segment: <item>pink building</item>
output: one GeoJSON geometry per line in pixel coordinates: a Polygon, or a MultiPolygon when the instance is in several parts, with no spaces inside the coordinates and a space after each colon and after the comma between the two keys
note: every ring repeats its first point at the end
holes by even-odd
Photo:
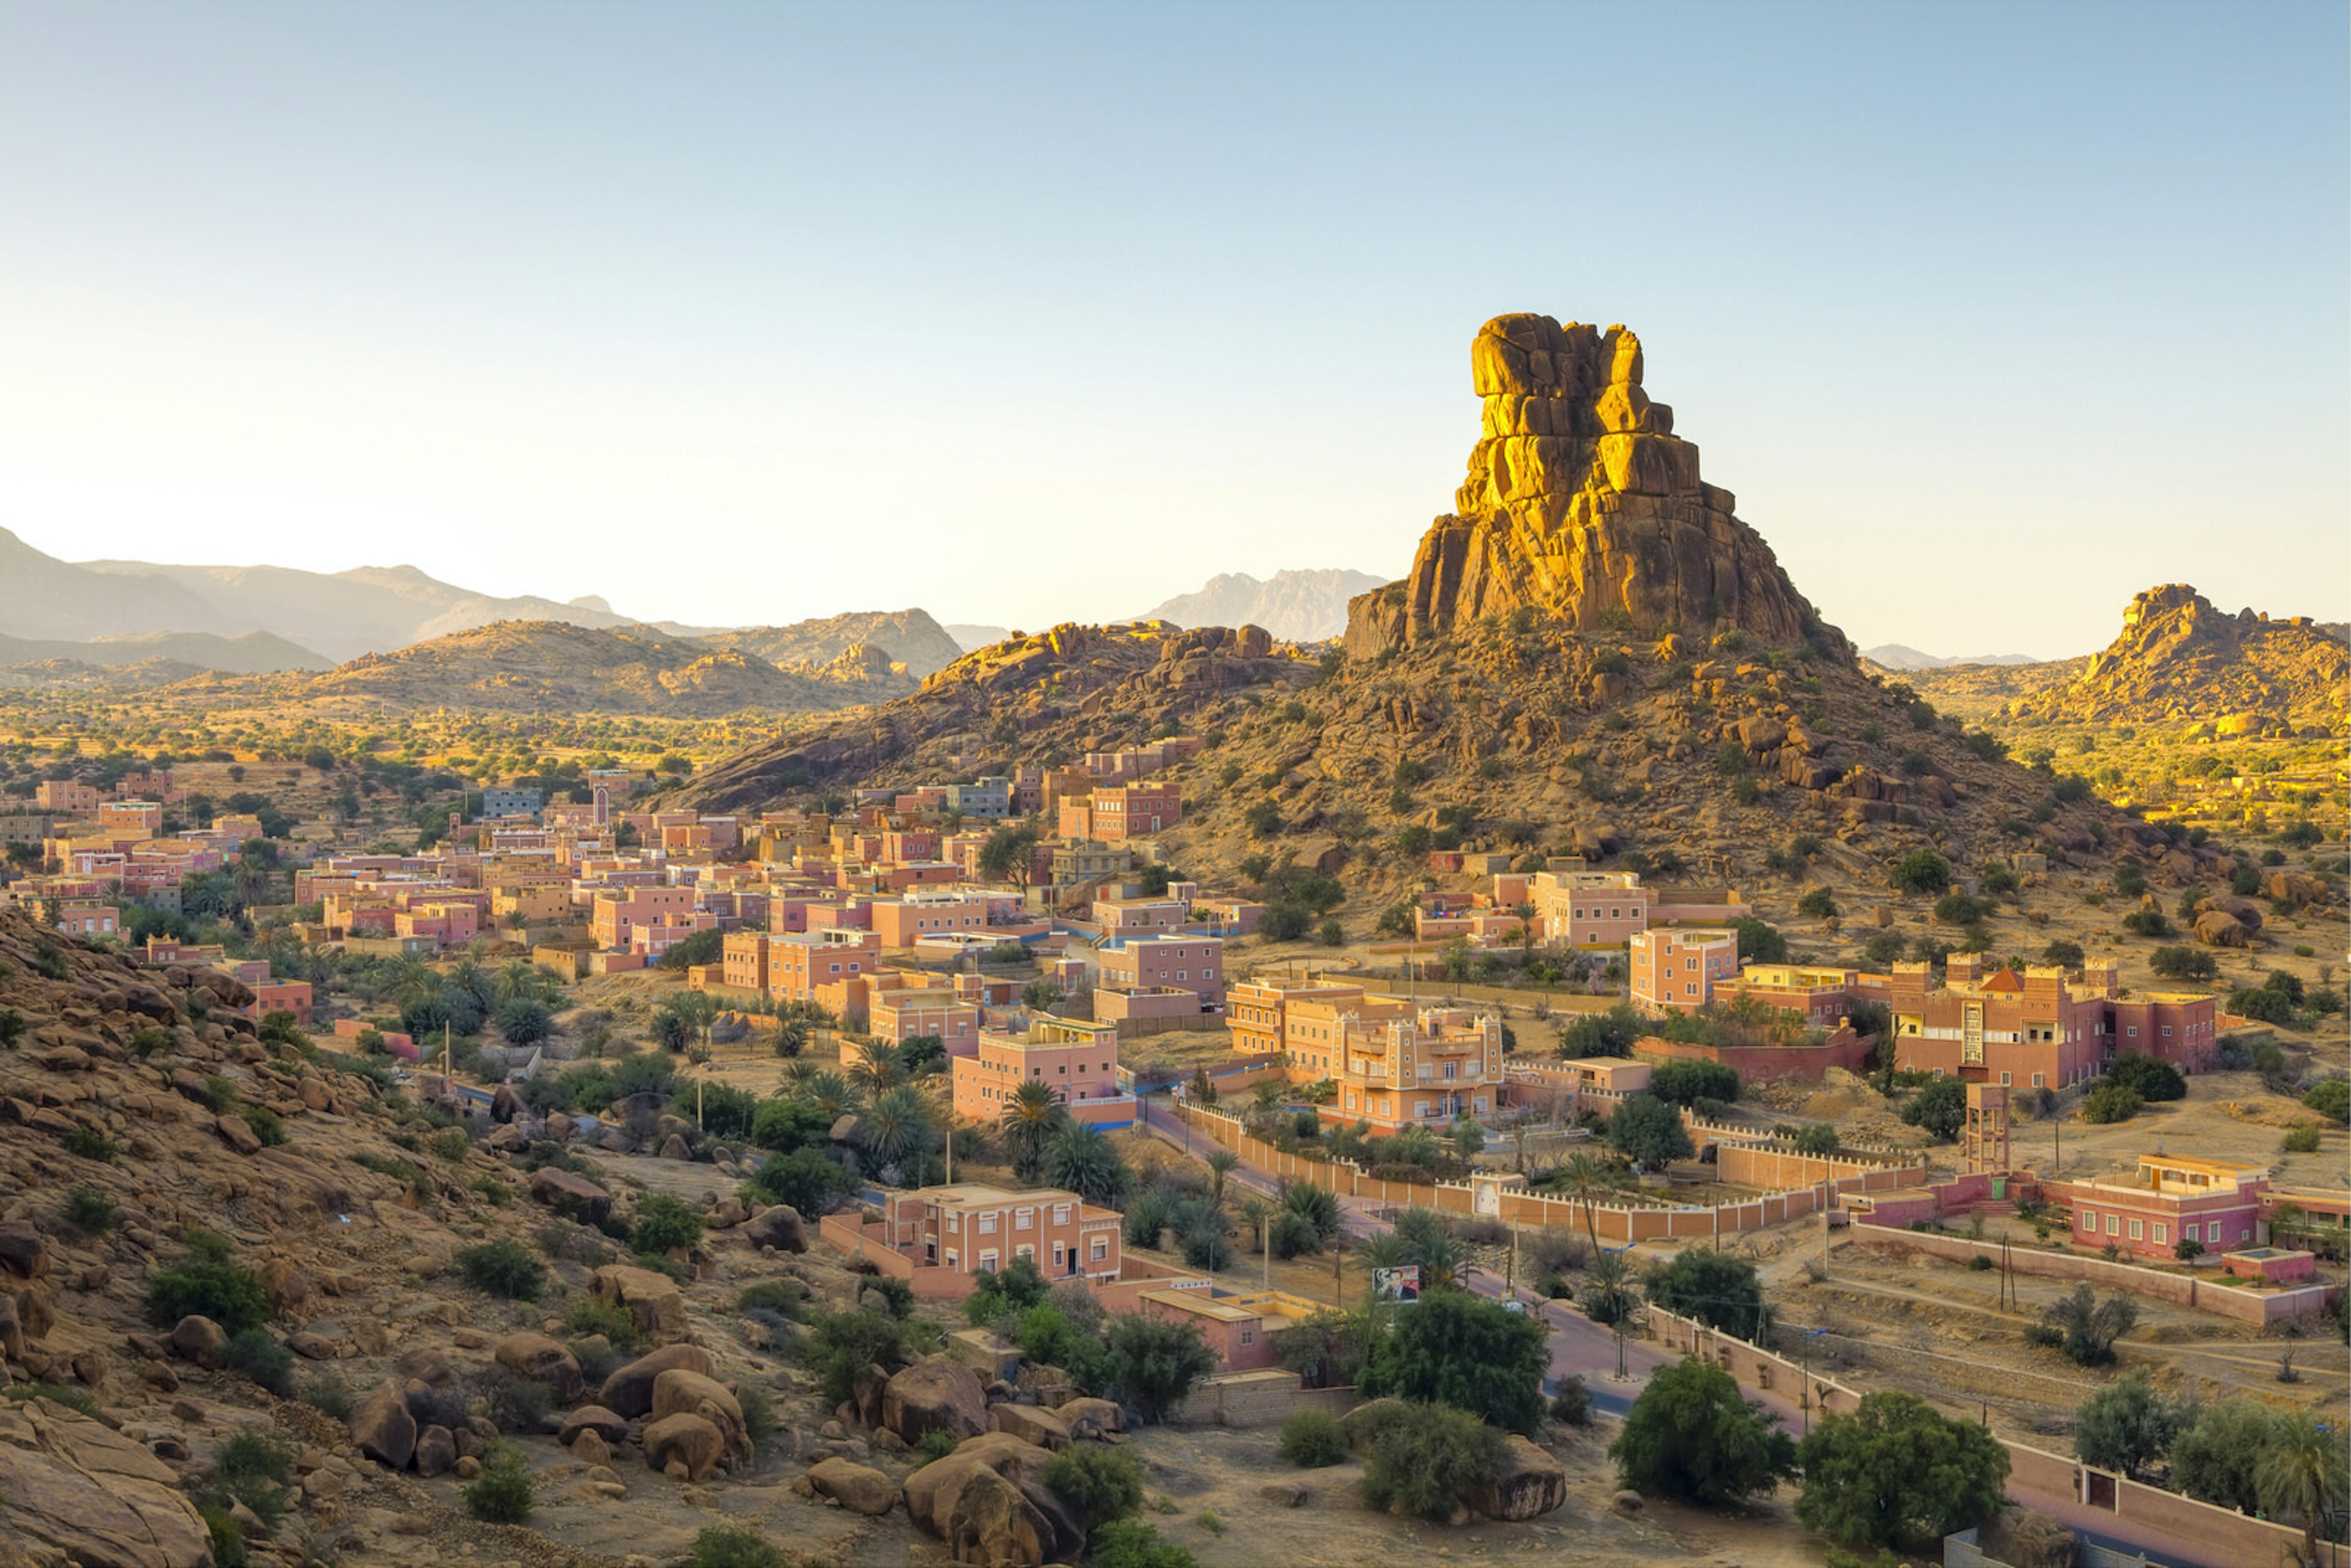
{"type": "Polygon", "coordinates": [[[945,987],[871,991],[868,998],[866,1032],[896,1044],[918,1036],[937,1036],[950,1058],[977,1054],[981,1015],[978,1007],[958,999],[945,987]]]}
{"type": "Polygon", "coordinates": [[[1137,938],[1098,952],[1102,982],[1129,990],[1169,988],[1189,989],[1200,998],[1204,1010],[1222,1006],[1226,987],[1221,938],[1186,935],[1137,938]]]}
{"type": "Polygon", "coordinates": [[[1190,898],[1175,895],[1173,886],[1168,896],[1128,899],[1097,897],[1092,904],[1092,915],[1106,941],[1118,942],[1137,936],[1179,932],[1190,922],[1190,898]]]}
{"type": "Polygon", "coordinates": [[[99,820],[103,828],[130,831],[143,839],[160,835],[162,831],[163,808],[160,802],[139,800],[119,800],[103,803],[99,809],[99,820]]]}
{"type": "Polygon", "coordinates": [[[690,915],[695,906],[695,891],[690,888],[639,886],[619,889],[600,889],[595,893],[591,909],[591,939],[598,948],[627,949],[634,925],[656,921],[666,915],[690,915]]]}
{"type": "Polygon", "coordinates": [[[1551,942],[1574,947],[1610,947],[1621,946],[1648,929],[1653,896],[1634,873],[1546,872],[1534,874],[1530,898],[1551,942]]]}
{"type": "Polygon", "coordinates": [[[1737,933],[1719,928],[1667,928],[1635,933],[1628,938],[1631,1000],[1635,1007],[1654,1016],[1668,1011],[1695,1011],[1712,999],[1714,985],[1738,975],[1737,933]]]}
{"type": "Polygon", "coordinates": [[[919,894],[898,900],[877,900],[872,906],[872,927],[884,948],[906,947],[925,937],[949,933],[984,933],[989,925],[989,903],[984,895],[959,894],[919,894]]]}
{"type": "Polygon", "coordinates": [[[2262,1205],[2270,1173],[2265,1166],[2158,1155],[2140,1156],[2134,1176],[2078,1181],[2045,1180],[2042,1188],[2051,1201],[2070,1210],[2075,1244],[2097,1249],[2111,1243],[2126,1253],[2170,1259],[2180,1241],[2196,1241],[2205,1253],[2216,1255],[2256,1245],[2262,1205]]]}
{"type": "Polygon", "coordinates": [[[119,932],[120,910],[111,904],[81,901],[67,901],[59,906],[55,921],[56,928],[67,934],[80,936],[113,936],[119,932]]]}
{"type": "Polygon", "coordinates": [[[843,1233],[855,1216],[826,1218],[826,1236],[870,1256],[878,1250],[892,1254],[901,1268],[891,1268],[892,1259],[874,1257],[886,1272],[900,1273],[907,1263],[919,1294],[951,1297],[967,1294],[977,1278],[1028,1258],[1051,1281],[1081,1278],[1099,1285],[1117,1281],[1122,1266],[1120,1214],[1088,1205],[1073,1192],[1042,1188],[1014,1192],[977,1184],[960,1184],[890,1196],[882,1222],[862,1226],[854,1235],[843,1233]]]}
{"type": "Polygon", "coordinates": [[[1135,785],[1095,789],[1086,800],[1064,799],[1059,802],[1057,831],[1064,838],[1113,842],[1159,832],[1182,821],[1181,789],[1176,785],[1135,785]]]}
{"type": "Polygon", "coordinates": [[[100,802],[100,792],[96,787],[75,780],[42,780],[36,788],[36,802],[42,810],[79,817],[95,812],[100,802]]]}
{"type": "Polygon", "coordinates": [[[1114,1025],[1045,1019],[1033,1024],[1024,1036],[982,1030],[973,1055],[955,1058],[951,1062],[953,1103],[957,1117],[990,1124],[998,1120],[1019,1083],[1029,1081],[1045,1082],[1075,1120],[1108,1129],[1130,1125],[1135,1118],[1135,1101],[1117,1082],[1118,1036],[1114,1025]]]}

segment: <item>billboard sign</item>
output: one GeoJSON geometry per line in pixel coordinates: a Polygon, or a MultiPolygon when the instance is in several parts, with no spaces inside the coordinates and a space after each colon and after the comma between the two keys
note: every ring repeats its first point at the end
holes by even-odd
{"type": "Polygon", "coordinates": [[[1417,1264],[1375,1269],[1371,1271],[1374,1298],[1405,1302],[1416,1301],[1420,1298],[1420,1268],[1417,1264]]]}

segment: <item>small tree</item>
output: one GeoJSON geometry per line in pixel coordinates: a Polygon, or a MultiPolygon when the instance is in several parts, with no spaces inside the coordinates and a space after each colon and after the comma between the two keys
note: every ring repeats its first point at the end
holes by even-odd
{"type": "Polygon", "coordinates": [[[1794,1510],[1801,1523],[1846,1546],[1924,1547],[1983,1521],[2003,1506],[2010,1462],[2006,1450],[1981,1425],[1945,1418],[1923,1399],[1906,1392],[1880,1391],[1864,1396],[1855,1413],[1828,1415],[1814,1427],[1797,1452],[1805,1479],[1794,1510]]]}
{"type": "Polygon", "coordinates": [[[2122,1083],[2104,1079],[2094,1085],[2083,1097],[2080,1114],[2085,1124],[2105,1124],[2120,1123],[2132,1119],[2142,1107],[2142,1098],[2137,1091],[2122,1083]]]}
{"type": "Polygon", "coordinates": [[[1834,1155],[1840,1146],[1840,1139],[1834,1124],[1827,1123],[1813,1123],[1798,1129],[1791,1141],[1796,1153],[1808,1155],[1823,1156],[1834,1155]]]}
{"type": "Polygon", "coordinates": [[[1144,1312],[1113,1316],[1104,1337],[1102,1370],[1105,1385],[1136,1406],[1148,1420],[1161,1420],[1216,1369],[1216,1357],[1195,1325],[1176,1323],[1144,1312]]]}
{"type": "Polygon", "coordinates": [[[2090,1396],[2076,1407],[2074,1438],[2077,1454],[2085,1465],[2118,1471],[2137,1478],[2168,1450],[2176,1433],[2178,1413],[2173,1405],[2155,1390],[2144,1370],[2137,1370],[2090,1396]]]}
{"type": "Polygon", "coordinates": [[[1769,1333],[1772,1315],[1763,1301],[1761,1285],[1754,1263],[1730,1254],[1693,1247],[1681,1251],[1670,1262],[1652,1269],[1645,1279],[1645,1292],[1652,1305],[1704,1322],[1751,1343],[1761,1343],[1769,1333]]]}
{"type": "Polygon", "coordinates": [[[1660,1492],[1705,1506],[1720,1506],[1768,1492],[1794,1469],[1797,1445],[1778,1427],[1778,1417],[1742,1397],[1736,1381],[1722,1368],[1693,1357],[1655,1374],[1630,1410],[1608,1454],[1617,1464],[1620,1485],[1645,1491],[1660,1492]]]}
{"type": "Polygon", "coordinates": [[[1621,1101],[1606,1123],[1604,1136],[1606,1143],[1627,1159],[1648,1167],[1662,1167],[1672,1160],[1690,1157],[1695,1150],[1677,1108],[1651,1094],[1635,1093],[1621,1101]]]}
{"type": "Polygon", "coordinates": [[[1499,1472],[1504,1446],[1501,1434],[1468,1411],[1437,1405],[1406,1404],[1380,1428],[1368,1454],[1362,1487],[1367,1501],[1400,1516],[1445,1521],[1456,1517],[1480,1489],[1491,1485],[1499,1472]]]}
{"type": "Polygon", "coordinates": [[[1046,1486],[1076,1511],[1083,1528],[1091,1532],[1108,1521],[1134,1515],[1144,1501],[1145,1474],[1141,1461],[1123,1449],[1083,1444],[1061,1451],[1046,1463],[1040,1476],[1046,1486]]]}
{"type": "Polygon", "coordinates": [[[2273,1515],[2298,1515],[2304,1528],[2304,1562],[2319,1562],[2317,1544],[2321,1529],[2351,1495],[2351,1464],[2339,1433],[2320,1423],[2314,1411],[2298,1409],[2279,1416],[2254,1474],[2255,1485],[2264,1506],[2273,1515]]]}
{"type": "Polygon", "coordinates": [[[1905,1124],[1921,1127],[1938,1141],[1946,1142],[1955,1139],[1964,1121],[1966,1103],[1965,1085],[1956,1079],[1938,1076],[1922,1086],[1903,1108],[1899,1117],[1905,1124]]]}
{"type": "Polygon", "coordinates": [[[1888,871],[1889,881],[1899,891],[1919,894],[1939,893],[1949,886],[1950,876],[1949,863],[1935,851],[1923,849],[1912,852],[1895,862],[1888,871]]]}
{"type": "Polygon", "coordinates": [[[1739,1100],[1741,1086],[1737,1071],[1721,1063],[1703,1061],[1675,1061],[1665,1063],[1654,1071],[1648,1091],[1658,1098],[1677,1105],[1690,1105],[1702,1099],[1728,1103],[1739,1100]]]}
{"type": "Polygon", "coordinates": [[[2142,1101],[2152,1103],[2183,1100],[2188,1089],[2183,1076],[2173,1064],[2139,1053],[2123,1053],[2108,1067],[2104,1077],[2107,1082],[2136,1092],[2142,1101]]]}
{"type": "Polygon", "coordinates": [[[2118,1293],[2099,1301],[2089,1284],[2084,1283],[2048,1309],[2046,1325],[2059,1334],[2064,1353],[2078,1364],[2088,1366],[2106,1364],[2114,1360],[2113,1343],[2137,1324],[2137,1309],[2131,1298],[2118,1293]]]}
{"type": "Polygon", "coordinates": [[[1426,1291],[1375,1344],[1357,1385],[1366,1397],[1393,1396],[1477,1412],[1500,1427],[1522,1433],[1533,1433],[1542,1417],[1541,1381],[1550,1363],[1546,1331],[1540,1322],[1455,1289],[1426,1291]]]}

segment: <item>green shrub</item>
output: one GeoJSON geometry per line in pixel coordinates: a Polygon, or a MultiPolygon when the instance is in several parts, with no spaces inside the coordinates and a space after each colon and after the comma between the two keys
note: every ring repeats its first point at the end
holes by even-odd
{"type": "Polygon", "coordinates": [[[1368,1453],[1362,1488],[1367,1502],[1398,1515],[1442,1521],[1460,1512],[1478,1490],[1491,1484],[1498,1475],[1504,1446],[1501,1433],[1469,1412],[1445,1406],[1407,1403],[1379,1432],[1368,1453]]]}
{"type": "Polygon", "coordinates": [[[96,1186],[81,1185],[69,1190],[65,1199],[65,1216],[68,1222],[86,1235],[102,1235],[112,1228],[116,1218],[116,1204],[111,1195],[96,1186]]]}
{"type": "Polygon", "coordinates": [[[745,1525],[724,1524],[705,1527],[696,1535],[688,1561],[688,1568],[790,1568],[790,1561],[781,1550],[768,1542],[756,1528],[745,1525]]]}
{"type": "Polygon", "coordinates": [[[637,1251],[664,1254],[674,1249],[690,1249],[700,1242],[705,1226],[701,1215],[676,1197],[664,1194],[650,1194],[638,1203],[631,1234],[631,1244],[637,1251]]]}
{"type": "Polygon", "coordinates": [[[198,1510],[209,1537],[214,1568],[247,1568],[249,1559],[241,1527],[228,1508],[205,1507],[198,1510]]]}
{"type": "Polygon", "coordinates": [[[1551,1404],[1550,1416],[1554,1422],[1577,1427],[1588,1426],[1592,1420],[1593,1402],[1589,1388],[1580,1375],[1570,1375],[1562,1380],[1551,1404]]]}
{"type": "Polygon", "coordinates": [[[512,1300],[534,1301],[545,1286],[546,1271],[544,1264],[517,1240],[506,1238],[461,1249],[455,1259],[463,1277],[475,1288],[512,1300]]]}
{"type": "Polygon", "coordinates": [[[87,1390],[46,1383],[15,1384],[0,1389],[0,1396],[19,1403],[27,1402],[37,1398],[48,1400],[95,1418],[99,1414],[97,1400],[87,1390]]]}
{"type": "Polygon", "coordinates": [[[567,1307],[564,1321],[566,1331],[575,1336],[601,1335],[617,1351],[633,1351],[643,1342],[633,1313],[621,1302],[601,1301],[585,1295],[573,1298],[567,1307]]]}
{"type": "Polygon", "coordinates": [[[2282,1141],[2282,1149],[2288,1153],[2314,1153],[2319,1151],[2321,1137],[2321,1130],[2317,1124],[2305,1122],[2297,1124],[2287,1131],[2282,1141]]]}
{"type": "Polygon", "coordinates": [[[1285,1458],[1299,1468],[1320,1468],[1341,1462],[1346,1452],[1343,1432],[1337,1418],[1326,1411],[1311,1407],[1295,1410],[1283,1421],[1280,1433],[1280,1450],[1285,1458]]]}
{"type": "Polygon", "coordinates": [[[144,1298],[146,1313],[154,1326],[169,1328],[189,1314],[203,1315],[214,1321],[232,1336],[268,1322],[275,1312],[253,1270],[223,1261],[189,1261],[174,1269],[159,1271],[150,1278],[144,1298]]]}
{"type": "Polygon", "coordinates": [[[273,1147],[284,1145],[288,1140],[282,1118],[272,1109],[264,1105],[256,1104],[243,1108],[243,1118],[263,1145],[273,1147]]]}
{"type": "Polygon", "coordinates": [[[240,1093],[235,1081],[220,1073],[205,1073],[203,1079],[202,1100],[215,1115],[232,1114],[236,1111],[240,1103],[240,1093]]]}
{"type": "Polygon", "coordinates": [[[736,1312],[769,1311],[794,1321],[802,1321],[805,1317],[806,1290],[799,1281],[788,1278],[758,1282],[745,1288],[737,1296],[734,1304],[736,1312]]]}
{"type": "Polygon", "coordinates": [[[1196,1558],[1182,1544],[1163,1540],[1154,1527],[1134,1521],[1113,1521],[1093,1534],[1091,1542],[1090,1561],[1093,1568],[1197,1568],[1196,1558]]]}
{"type": "Polygon", "coordinates": [[[291,1397],[295,1390],[294,1358],[289,1349],[266,1330],[256,1327],[235,1333],[225,1351],[224,1364],[280,1397],[291,1397]]]}
{"type": "Polygon", "coordinates": [[[1076,1445],[1055,1455],[1044,1467],[1041,1477],[1048,1488],[1071,1506],[1089,1532],[1108,1521],[1132,1516],[1140,1509],[1144,1495],[1144,1472],[1141,1462],[1125,1449],[1088,1445],[1076,1445]]]}
{"type": "Polygon", "coordinates": [[[2325,1081],[2312,1087],[2303,1097],[2303,1105],[2340,1125],[2351,1121],[2351,1080],[2337,1078],[2325,1081]]]}
{"type": "Polygon", "coordinates": [[[2188,1091],[2184,1077],[2171,1064],[2140,1053],[2126,1052],[2112,1064],[2104,1075],[2106,1081],[2130,1090],[2147,1103],[2183,1100],[2188,1091]]]}
{"type": "Polygon", "coordinates": [[[60,1144],[66,1152],[79,1157],[103,1163],[111,1163],[120,1154],[120,1145],[98,1128],[85,1124],[77,1124],[61,1136],[60,1144]]]}
{"type": "Polygon", "coordinates": [[[301,1401],[335,1420],[347,1420],[355,1406],[356,1398],[349,1385],[338,1374],[322,1373],[305,1380],[300,1386],[298,1396],[301,1401]]]}
{"type": "Polygon", "coordinates": [[[518,1376],[505,1367],[492,1367],[485,1375],[480,1385],[483,1412],[504,1432],[536,1436],[554,1406],[553,1392],[547,1383],[518,1376]]]}
{"type": "Polygon", "coordinates": [[[955,1451],[961,1440],[952,1432],[943,1427],[934,1427],[925,1432],[914,1447],[930,1460],[944,1458],[955,1451]]]}
{"type": "Polygon", "coordinates": [[[908,1350],[905,1325],[885,1312],[860,1309],[818,1315],[801,1342],[806,1365],[819,1375],[821,1392],[828,1407],[851,1397],[856,1375],[871,1364],[891,1365],[906,1360],[908,1350]]]}
{"type": "Polygon", "coordinates": [[[2115,1124],[2129,1120],[2137,1114],[2143,1103],[2141,1094],[2122,1083],[2103,1080],[2092,1086],[2083,1098],[2080,1115],[2085,1123],[2098,1124],[2115,1124]]]}
{"type": "Polygon", "coordinates": [[[475,1518],[494,1523],[527,1523],[533,1512],[533,1480],[526,1457],[513,1445],[502,1442],[492,1445],[485,1455],[481,1476],[463,1490],[466,1506],[475,1518]]]}

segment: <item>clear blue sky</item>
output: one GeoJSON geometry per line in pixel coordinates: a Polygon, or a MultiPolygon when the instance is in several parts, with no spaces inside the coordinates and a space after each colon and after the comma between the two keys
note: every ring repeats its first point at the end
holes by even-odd
{"type": "Polygon", "coordinates": [[[1518,308],[1637,329],[1651,386],[1816,603],[1856,637],[1950,652],[2080,653],[2105,642],[2137,589],[2184,579],[2228,608],[2351,614],[2351,167],[2343,4],[2211,5],[1050,6],[0,5],[0,522],[53,554],[340,567],[403,561],[496,592],[599,593],[643,616],[737,623],[919,602],[944,619],[1019,624],[1131,614],[1219,570],[1339,565],[1395,574],[1450,496],[1478,427],[1466,349],[1479,321],[1518,308]]]}

